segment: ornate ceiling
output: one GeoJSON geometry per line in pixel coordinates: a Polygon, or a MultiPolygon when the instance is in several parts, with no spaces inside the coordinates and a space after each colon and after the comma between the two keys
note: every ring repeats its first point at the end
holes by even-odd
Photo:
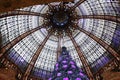
{"type": "Polygon", "coordinates": [[[120,5],[118,0],[103,0],[74,0],[74,2],[70,2],[66,3],[62,2],[55,2],[44,5],[36,5],[18,9],[4,13],[0,14],[0,28],[2,43],[1,53],[20,68],[20,70],[24,75],[25,76],[33,76],[39,78],[48,78],[53,70],[56,62],[60,54],[60,49],[62,46],[66,46],[68,51],[69,51],[72,58],[77,64],[77,66],[84,70],[87,75],[92,76],[96,73],[104,66],[114,59],[119,60],[120,42],[120,5]]]}

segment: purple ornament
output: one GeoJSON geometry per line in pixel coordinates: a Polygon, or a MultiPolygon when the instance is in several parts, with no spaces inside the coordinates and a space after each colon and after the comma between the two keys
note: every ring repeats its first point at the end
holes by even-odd
{"type": "Polygon", "coordinates": [[[75,65],[71,65],[72,68],[76,68],[76,66],[75,65]]]}
{"type": "Polygon", "coordinates": [[[58,68],[58,67],[56,67],[55,69],[57,72],[58,68]]]}
{"type": "Polygon", "coordinates": [[[57,76],[61,76],[61,73],[57,73],[57,76]]]}
{"type": "Polygon", "coordinates": [[[67,68],[69,66],[67,65],[63,65],[63,68],[67,68]]]}
{"type": "Polygon", "coordinates": [[[68,74],[72,74],[73,72],[72,71],[68,71],[68,74]]]}
{"type": "Polygon", "coordinates": [[[64,60],[63,62],[62,60],[62,63],[66,63],[68,62],[64,60]]]}
{"type": "Polygon", "coordinates": [[[59,57],[58,61],[61,61],[62,59],[62,57],[59,57]]]}
{"type": "Polygon", "coordinates": [[[52,78],[47,79],[50,80],[52,80],[52,78]]]}
{"type": "Polygon", "coordinates": [[[81,78],[77,78],[74,80],[81,80],[81,78]]]}
{"type": "Polygon", "coordinates": [[[71,62],[69,63],[73,65],[75,63],[73,61],[69,61],[71,62]]]}
{"type": "Polygon", "coordinates": [[[67,77],[65,78],[62,79],[64,80],[69,80],[69,78],[67,77]]]}
{"type": "Polygon", "coordinates": [[[67,57],[66,59],[68,60],[70,58],[67,57]]]}
{"type": "Polygon", "coordinates": [[[57,68],[59,64],[57,62],[56,66],[57,68]]]}
{"type": "Polygon", "coordinates": [[[80,76],[84,76],[83,73],[80,72],[79,74],[80,76]]]}
{"type": "Polygon", "coordinates": [[[83,72],[81,68],[80,71],[81,72],[83,72]]]}

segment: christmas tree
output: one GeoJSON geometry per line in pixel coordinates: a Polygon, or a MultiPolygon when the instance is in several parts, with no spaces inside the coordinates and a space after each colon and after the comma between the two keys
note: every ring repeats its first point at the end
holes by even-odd
{"type": "Polygon", "coordinates": [[[60,56],[54,68],[54,70],[50,78],[48,79],[51,80],[89,80],[82,70],[83,69],[81,69],[78,67],[77,66],[75,62],[75,61],[72,60],[71,56],[70,56],[68,51],[67,51],[66,47],[62,47],[62,51],[60,56]]]}

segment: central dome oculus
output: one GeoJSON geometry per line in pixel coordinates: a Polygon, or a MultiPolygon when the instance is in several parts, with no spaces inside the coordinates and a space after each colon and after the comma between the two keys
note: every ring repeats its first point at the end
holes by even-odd
{"type": "Polygon", "coordinates": [[[55,26],[59,27],[63,27],[68,23],[69,19],[69,15],[66,13],[62,11],[58,11],[58,12],[53,14],[51,21],[55,26]]]}
{"type": "Polygon", "coordinates": [[[66,32],[73,32],[75,29],[74,24],[75,26],[78,21],[76,17],[77,16],[77,12],[75,10],[71,10],[71,7],[65,4],[62,4],[62,3],[58,5],[52,5],[50,4],[48,5],[49,9],[46,14],[46,16],[44,22],[45,25],[43,26],[46,26],[47,30],[52,30],[50,29],[54,30],[53,35],[55,32],[55,35],[63,34],[61,35],[66,34],[68,33],[66,32]]]}

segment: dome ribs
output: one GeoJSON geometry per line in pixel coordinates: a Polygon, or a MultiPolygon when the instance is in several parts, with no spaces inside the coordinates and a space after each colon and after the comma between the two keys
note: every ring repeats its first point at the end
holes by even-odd
{"type": "Polygon", "coordinates": [[[75,4],[74,5],[71,9],[72,10],[73,10],[85,1],[87,0],[80,0],[75,4]]]}
{"type": "Polygon", "coordinates": [[[94,80],[94,78],[92,72],[91,72],[89,64],[88,64],[86,59],[80,49],[81,48],[77,46],[79,46],[71,34],[68,33],[68,35],[70,38],[73,44],[74,45],[77,52],[81,61],[86,72],[90,80],[94,80]]]}
{"type": "Polygon", "coordinates": [[[57,61],[59,57],[61,52],[61,35],[58,36],[58,41],[57,54],[57,61]]]}
{"type": "Polygon", "coordinates": [[[108,15],[82,15],[75,18],[78,19],[101,19],[105,20],[112,21],[120,23],[120,16],[116,16],[108,15]]]}
{"type": "Polygon", "coordinates": [[[120,61],[120,57],[118,53],[111,47],[109,46],[111,45],[109,45],[103,41],[103,40],[99,38],[87,31],[81,28],[79,28],[80,31],[87,35],[98,43],[109,52],[114,56],[117,61],[120,61]]]}
{"type": "Polygon", "coordinates": [[[37,59],[39,58],[37,57],[41,54],[40,53],[42,50],[47,41],[51,35],[53,31],[51,30],[48,34],[43,41],[39,46],[39,47],[33,56],[28,66],[28,67],[23,76],[23,80],[28,80],[28,78],[30,74],[30,73],[33,68],[35,64],[37,59]]]}
{"type": "Polygon", "coordinates": [[[0,58],[5,55],[7,55],[5,53],[9,50],[20,41],[24,38],[29,35],[42,28],[40,25],[39,27],[37,27],[22,34],[17,37],[6,45],[2,47],[0,51],[2,55],[1,54],[0,58]]]}
{"type": "Polygon", "coordinates": [[[12,11],[6,12],[2,14],[0,14],[0,18],[9,17],[9,16],[22,15],[27,15],[36,16],[45,17],[46,15],[47,14],[43,14],[36,12],[25,11],[19,10],[14,10],[16,11],[12,11]]]}

